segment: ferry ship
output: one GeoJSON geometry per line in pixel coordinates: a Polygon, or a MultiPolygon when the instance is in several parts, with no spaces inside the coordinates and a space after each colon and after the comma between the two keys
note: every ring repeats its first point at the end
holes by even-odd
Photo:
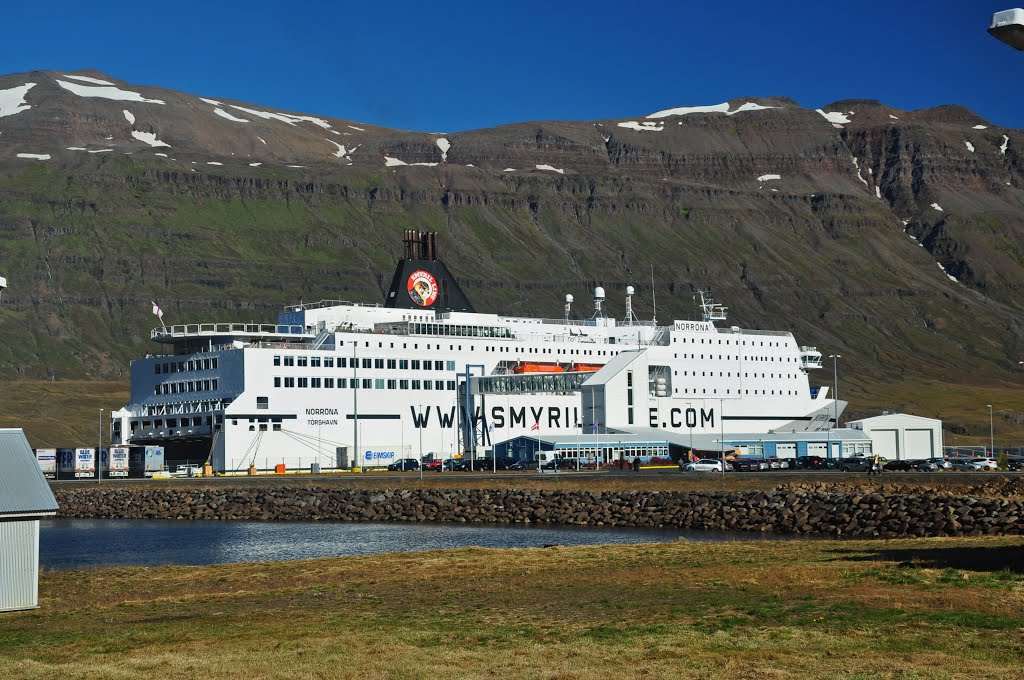
{"type": "Polygon", "coordinates": [[[625,316],[621,321],[605,315],[603,288],[596,288],[589,318],[572,318],[573,296],[567,295],[562,319],[526,318],[476,312],[438,254],[437,234],[405,231],[405,248],[383,305],[329,300],[286,307],[274,324],[202,323],[154,327],[150,338],[170,351],[131,361],[131,402],[113,414],[112,442],[123,444],[163,444],[168,461],[207,460],[215,471],[229,473],[250,469],[380,466],[405,457],[484,455],[498,442],[529,435],[598,435],[640,428],[684,435],[828,430],[846,404],[829,398],[827,387],[811,387],[808,373],[822,367],[822,355],[813,347],[799,346],[791,333],[725,327],[726,309],[701,292],[702,318],[663,325],[637,319],[632,310],[633,287],[627,288],[625,316]]]}

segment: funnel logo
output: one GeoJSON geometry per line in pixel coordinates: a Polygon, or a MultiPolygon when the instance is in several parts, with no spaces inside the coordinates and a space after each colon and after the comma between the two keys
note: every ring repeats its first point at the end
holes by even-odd
{"type": "Polygon", "coordinates": [[[432,275],[428,272],[423,270],[418,270],[410,275],[407,284],[407,289],[411,299],[416,304],[423,307],[429,307],[437,300],[438,294],[438,286],[436,281],[432,275]]]}

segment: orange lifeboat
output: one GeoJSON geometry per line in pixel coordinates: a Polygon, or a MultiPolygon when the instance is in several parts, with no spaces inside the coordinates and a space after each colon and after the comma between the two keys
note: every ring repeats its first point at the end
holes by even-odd
{"type": "Polygon", "coordinates": [[[600,365],[594,365],[590,364],[576,363],[571,366],[569,370],[573,372],[595,372],[599,370],[604,366],[600,365]]]}
{"type": "Polygon", "coordinates": [[[565,370],[562,366],[556,363],[540,362],[521,362],[513,368],[513,374],[540,373],[561,373],[565,370]]]}

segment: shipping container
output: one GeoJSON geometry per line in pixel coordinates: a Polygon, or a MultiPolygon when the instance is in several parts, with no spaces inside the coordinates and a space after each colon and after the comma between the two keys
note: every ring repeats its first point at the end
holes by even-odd
{"type": "Polygon", "coordinates": [[[137,478],[150,477],[163,471],[164,467],[164,448],[160,446],[130,446],[128,462],[129,470],[129,476],[137,478]]]}
{"type": "Polygon", "coordinates": [[[74,469],[74,478],[81,478],[94,477],[96,469],[95,466],[95,449],[91,448],[79,448],[75,450],[74,469]]]}
{"type": "Polygon", "coordinates": [[[104,448],[101,460],[101,465],[104,475],[112,478],[121,477],[128,477],[129,473],[129,447],[112,447],[109,451],[109,456],[104,448]]]}
{"type": "Polygon", "coordinates": [[[37,462],[42,473],[48,479],[55,479],[57,474],[57,449],[51,448],[34,449],[37,462]]]}

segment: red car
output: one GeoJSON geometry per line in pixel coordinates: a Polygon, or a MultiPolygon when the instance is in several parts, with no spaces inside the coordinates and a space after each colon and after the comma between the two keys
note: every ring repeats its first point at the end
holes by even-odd
{"type": "Polygon", "coordinates": [[[424,463],[422,468],[426,471],[442,471],[442,460],[433,460],[424,463]]]}

